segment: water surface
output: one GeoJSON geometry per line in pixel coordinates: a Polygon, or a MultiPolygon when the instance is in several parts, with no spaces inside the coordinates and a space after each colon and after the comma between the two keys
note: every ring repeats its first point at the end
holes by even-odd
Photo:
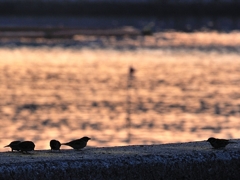
{"type": "Polygon", "coordinates": [[[56,139],[64,142],[84,136],[88,136],[92,138],[88,146],[116,146],[134,144],[155,144],[203,140],[211,136],[222,138],[239,138],[240,134],[239,116],[240,112],[240,75],[239,32],[229,34],[212,32],[208,33],[173,33],[158,33],[151,37],[122,38],[108,37],[84,37],[78,36],[68,42],[60,40],[47,41],[40,39],[35,41],[23,39],[19,41],[11,40],[2,41],[0,51],[0,100],[0,108],[1,126],[0,137],[1,151],[7,151],[2,147],[13,140],[31,140],[35,142],[37,149],[49,149],[49,140],[56,139]],[[134,73],[129,73],[129,66],[135,69],[134,73]]]}

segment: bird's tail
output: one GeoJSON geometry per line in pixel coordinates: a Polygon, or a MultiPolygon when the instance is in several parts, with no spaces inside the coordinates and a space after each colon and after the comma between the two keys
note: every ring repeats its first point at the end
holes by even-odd
{"type": "Polygon", "coordinates": [[[3,146],[6,147],[10,147],[10,145],[5,145],[7,146],[3,146]]]}

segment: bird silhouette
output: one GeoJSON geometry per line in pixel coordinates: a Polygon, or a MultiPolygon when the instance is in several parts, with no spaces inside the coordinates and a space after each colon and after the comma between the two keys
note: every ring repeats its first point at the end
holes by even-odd
{"type": "Polygon", "coordinates": [[[87,144],[87,143],[91,138],[84,136],[86,137],[83,137],[79,139],[71,141],[67,143],[63,143],[62,145],[66,145],[71,147],[76,150],[78,150],[84,148],[87,144]]]}
{"type": "Polygon", "coordinates": [[[10,147],[12,152],[15,150],[18,151],[20,150],[18,146],[19,143],[21,143],[21,141],[12,141],[9,145],[3,146],[6,147],[10,147]]]}
{"type": "Polygon", "coordinates": [[[235,143],[237,142],[233,142],[229,140],[225,139],[220,139],[212,137],[211,137],[206,141],[209,142],[212,146],[213,148],[217,149],[226,147],[226,146],[231,143],[235,143]]]}
{"type": "Polygon", "coordinates": [[[131,66],[129,68],[129,75],[132,76],[133,76],[133,75],[136,70],[131,66]]]}
{"type": "Polygon", "coordinates": [[[54,139],[50,141],[51,152],[53,150],[59,150],[60,152],[60,149],[61,143],[57,140],[54,139]]]}
{"type": "Polygon", "coordinates": [[[31,141],[24,141],[18,144],[18,146],[20,151],[24,153],[24,152],[27,153],[29,152],[27,151],[33,151],[35,147],[35,144],[31,141]]]}

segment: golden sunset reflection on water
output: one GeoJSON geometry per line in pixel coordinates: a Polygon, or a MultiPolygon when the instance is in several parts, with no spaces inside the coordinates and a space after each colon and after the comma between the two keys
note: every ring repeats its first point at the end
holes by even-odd
{"type": "MultiPolygon", "coordinates": [[[[0,144],[0,151],[7,151],[3,146],[14,140],[31,140],[35,142],[37,149],[50,149],[49,144],[50,139],[57,139],[61,142],[65,142],[85,136],[93,138],[89,142],[89,146],[119,146],[133,144],[155,144],[204,140],[211,136],[222,138],[240,138],[240,126],[239,122],[240,112],[240,54],[231,52],[205,51],[197,49],[156,49],[138,48],[134,50],[106,48],[86,48],[40,47],[36,48],[23,46],[16,48],[10,48],[4,47],[0,48],[0,100],[0,115],[1,119],[0,144]],[[134,67],[135,71],[131,78],[129,74],[129,66],[134,67]]],[[[199,39],[190,34],[188,39],[199,39]]]]}

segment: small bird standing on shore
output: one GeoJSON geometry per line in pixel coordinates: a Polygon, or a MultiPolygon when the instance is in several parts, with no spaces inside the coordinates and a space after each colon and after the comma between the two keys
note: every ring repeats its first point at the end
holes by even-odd
{"type": "Polygon", "coordinates": [[[78,150],[84,148],[87,144],[87,143],[91,138],[84,136],[86,137],[83,137],[79,139],[71,141],[67,143],[63,143],[62,145],[67,145],[73,148],[73,149],[78,150]]]}
{"type": "Polygon", "coordinates": [[[12,141],[9,145],[3,146],[6,147],[10,147],[12,152],[15,150],[18,151],[20,150],[18,146],[19,143],[21,143],[21,141],[12,141]]]}
{"type": "Polygon", "coordinates": [[[18,144],[18,146],[20,151],[24,153],[24,152],[27,153],[29,152],[27,151],[33,151],[35,147],[35,144],[31,141],[24,141],[18,144]]]}
{"type": "Polygon", "coordinates": [[[226,147],[226,146],[231,143],[235,143],[237,142],[233,142],[229,140],[225,139],[220,139],[212,137],[211,137],[206,141],[209,142],[212,146],[213,148],[217,149],[226,147]]]}
{"type": "Polygon", "coordinates": [[[54,139],[50,141],[51,152],[53,150],[59,150],[60,152],[61,143],[57,140],[54,139]]]}

